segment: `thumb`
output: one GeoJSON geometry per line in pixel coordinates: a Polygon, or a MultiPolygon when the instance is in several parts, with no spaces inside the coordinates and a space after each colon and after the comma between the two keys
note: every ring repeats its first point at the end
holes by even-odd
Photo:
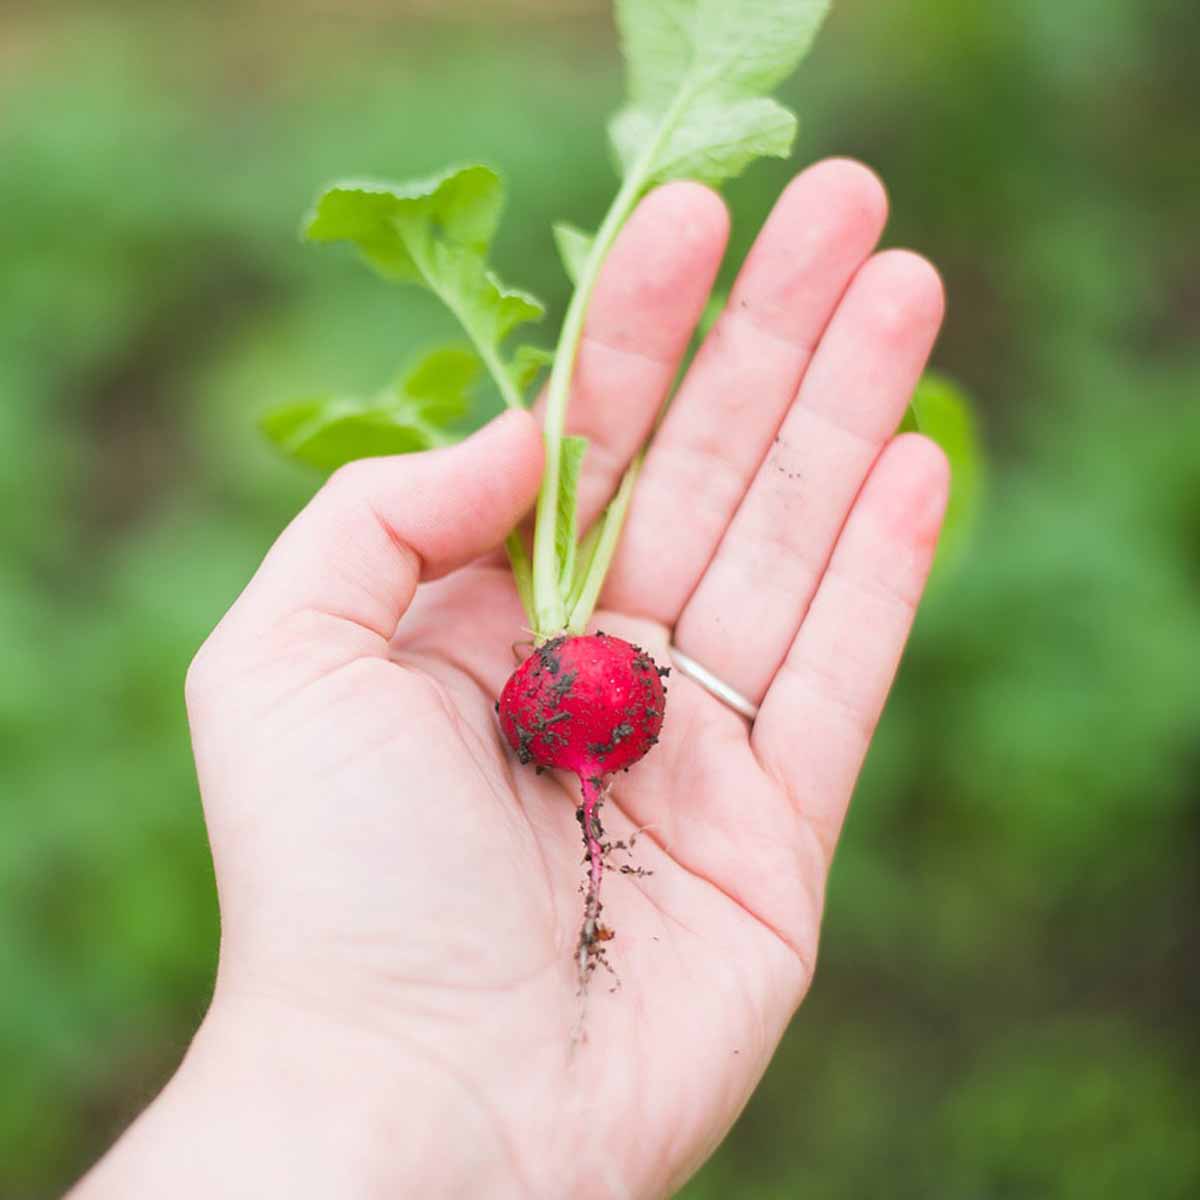
{"type": "Polygon", "coordinates": [[[530,414],[511,410],[465,441],[451,448],[407,456],[359,460],[340,469],[284,531],[222,625],[253,634],[275,627],[295,614],[323,613],[384,641],[391,639],[421,580],[441,576],[473,560],[499,544],[534,502],[542,473],[542,438],[530,414]]]}

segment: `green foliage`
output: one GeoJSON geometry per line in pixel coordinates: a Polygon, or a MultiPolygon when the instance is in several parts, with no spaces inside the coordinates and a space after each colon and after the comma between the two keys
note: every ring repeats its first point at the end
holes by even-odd
{"type": "Polygon", "coordinates": [[[610,130],[615,153],[625,175],[639,173],[648,185],[686,177],[716,186],[741,173],[749,163],[762,156],[788,157],[795,137],[796,119],[791,112],[767,96],[793,72],[807,51],[829,8],[825,0],[616,0],[616,12],[628,68],[630,102],[612,121],[610,130]]]}
{"type": "Polygon", "coordinates": [[[952,470],[952,487],[938,552],[939,569],[957,560],[965,551],[979,511],[984,481],[984,460],[971,404],[961,388],[945,376],[930,372],[919,382],[901,429],[918,431],[935,441],[947,455],[952,470]]]}
{"type": "Polygon", "coordinates": [[[604,261],[642,194],[653,185],[684,177],[717,186],[737,175],[751,162],[763,156],[787,157],[795,134],[795,117],[765,95],[792,73],[807,51],[825,14],[828,0],[615,0],[615,11],[627,67],[628,102],[610,122],[610,133],[624,180],[594,238],[560,222],[554,229],[560,255],[575,290],[564,320],[547,396],[545,422],[546,460],[536,519],[533,562],[534,630],[542,635],[585,630],[615,552],[641,458],[631,465],[607,513],[582,585],[577,589],[562,571],[558,545],[565,534],[558,523],[564,471],[563,440],[572,374],[590,300],[604,261]],[[573,609],[565,601],[578,594],[573,609]]]}
{"type": "MultiPolygon", "coordinates": [[[[840,7],[799,87],[782,97],[811,115],[799,158],[856,153],[881,170],[893,198],[892,242],[918,246],[943,268],[951,303],[938,366],[976,400],[990,450],[988,498],[957,569],[930,597],[859,791],[834,871],[815,991],[734,1133],[684,1195],[690,1200],[1137,1196],[1182,1200],[1195,1190],[1197,963],[1196,714],[1200,709],[1200,360],[1194,344],[1195,48],[1182,6],[1167,0],[1017,0],[1007,6],[904,0],[840,7]]],[[[406,179],[485,149],[513,181],[512,211],[489,257],[563,310],[568,294],[546,230],[564,210],[596,229],[611,191],[611,168],[595,138],[621,86],[616,48],[556,23],[487,29],[474,16],[447,29],[361,7],[355,20],[295,22],[292,8],[246,10],[231,41],[223,6],[41,6],[0,16],[0,201],[9,215],[0,242],[0,582],[0,1196],[56,1196],[169,1075],[207,1002],[217,948],[216,904],[180,693],[186,663],[316,480],[262,446],[249,415],[321,387],[365,397],[407,356],[457,333],[417,288],[389,289],[352,263],[299,253],[287,231],[297,194],[344,169],[406,179]]],[[[767,164],[729,187],[735,238],[723,286],[792,168],[767,164]]]]}
{"type": "Polygon", "coordinates": [[[565,273],[572,284],[577,285],[592,252],[594,236],[567,222],[556,222],[553,229],[556,244],[565,273]]]}
{"type": "MultiPolygon", "coordinates": [[[[305,223],[305,237],[316,242],[352,241],[371,267],[390,280],[420,284],[434,293],[454,314],[491,372],[507,403],[516,408],[522,405],[522,385],[531,381],[531,365],[540,362],[537,352],[524,347],[511,362],[502,358],[502,344],[521,325],[542,319],[545,307],[528,293],[504,286],[487,264],[487,255],[499,224],[503,203],[503,183],[496,172],[482,165],[448,169],[437,176],[401,184],[351,180],[332,186],[321,195],[305,223]]],[[[360,438],[375,426],[359,423],[360,438]]]]}
{"type": "Polygon", "coordinates": [[[260,423],[264,433],[291,459],[328,471],[360,458],[421,451],[448,444],[452,440],[446,431],[464,419],[470,406],[470,393],[480,374],[479,360],[471,349],[450,346],[430,351],[390,387],[369,401],[346,397],[323,397],[278,407],[266,414],[260,423]]]}

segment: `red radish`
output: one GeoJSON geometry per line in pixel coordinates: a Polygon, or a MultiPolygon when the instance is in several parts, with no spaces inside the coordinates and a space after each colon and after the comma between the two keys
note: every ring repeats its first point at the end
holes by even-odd
{"type": "Polygon", "coordinates": [[[485,368],[508,408],[526,409],[541,367],[551,366],[542,409],[545,456],[531,547],[521,529],[512,529],[505,543],[526,625],[540,647],[509,681],[497,706],[505,736],[523,762],[575,772],[583,787],[579,815],[590,865],[586,915],[578,949],[582,982],[597,963],[606,966],[602,944],[613,935],[599,923],[599,890],[606,854],[628,845],[604,843],[598,814],[607,775],[638,762],[657,739],[663,720],[663,674],[648,655],[620,639],[584,635],[603,591],[646,453],[646,443],[635,449],[602,514],[593,512],[581,537],[580,485],[587,477],[588,440],[568,431],[568,414],[589,308],[606,262],[641,197],[660,184],[691,178],[714,187],[737,175],[757,156],[787,154],[793,116],[766,95],[798,64],[824,16],[829,0],[617,1],[616,13],[630,67],[631,96],[614,129],[623,182],[594,234],[561,224],[554,231],[573,290],[552,355],[534,345],[511,346],[511,335],[545,311],[533,295],[502,285],[488,263],[503,201],[503,181],[491,168],[473,163],[398,184],[356,178],[332,185],[318,199],[304,227],[310,241],[354,243],[366,261],[389,280],[424,287],[455,314],[472,345],[457,343],[430,350],[379,396],[360,400],[341,395],[284,407],[269,415],[263,427],[289,454],[328,469],[357,458],[446,445],[455,439],[475,377],[485,368]],[[739,136],[728,137],[731,119],[739,136]]]}
{"type": "Polygon", "coordinates": [[[587,851],[589,885],[578,953],[581,977],[603,956],[600,944],[613,935],[600,924],[600,889],[604,866],[603,832],[598,814],[606,775],[635,765],[657,741],[664,717],[665,689],[661,679],[670,673],[640,648],[624,640],[599,633],[593,636],[561,637],[542,643],[508,679],[497,706],[502,730],[522,763],[574,772],[581,782],[582,800],[578,813],[587,851]]]}

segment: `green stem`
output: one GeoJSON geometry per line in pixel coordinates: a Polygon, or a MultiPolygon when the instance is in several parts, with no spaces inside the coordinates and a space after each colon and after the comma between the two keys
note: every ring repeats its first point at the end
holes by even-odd
{"type": "Polygon", "coordinates": [[[405,239],[405,245],[424,277],[430,289],[454,315],[472,343],[476,351],[492,377],[508,409],[522,409],[526,407],[524,399],[515,381],[499,356],[495,347],[477,334],[454,301],[453,297],[437,286],[435,281],[437,277],[428,260],[423,246],[411,239],[405,239]]]}
{"type": "Polygon", "coordinates": [[[578,547],[573,582],[566,600],[566,609],[568,613],[573,611],[581,595],[596,552],[603,526],[603,516],[599,521],[595,522],[578,547]]]}
{"type": "Polygon", "coordinates": [[[464,326],[482,360],[492,376],[508,409],[522,409],[526,407],[524,399],[511,375],[493,349],[476,337],[468,327],[464,326]]]}
{"type": "Polygon", "coordinates": [[[532,574],[531,564],[520,531],[515,529],[506,537],[505,546],[516,584],[517,591],[531,628],[534,621],[532,574]]]}
{"type": "Polygon", "coordinates": [[[644,458],[644,450],[639,452],[624,475],[619,489],[603,516],[598,541],[577,599],[569,615],[567,631],[572,634],[582,634],[595,609],[605,579],[614,557],[624,525],[629,505],[644,458]]]}
{"type": "Polygon", "coordinates": [[[556,552],[556,529],[561,462],[561,448],[573,375],[590,300],[605,261],[619,233],[646,188],[656,158],[690,99],[689,90],[683,87],[677,95],[634,167],[629,171],[596,236],[564,319],[549,385],[544,430],[546,452],[545,469],[537,506],[533,562],[533,585],[536,633],[542,637],[551,636],[564,628],[568,618],[559,576],[556,552]]]}
{"type": "Polygon", "coordinates": [[[557,500],[560,476],[561,448],[571,384],[589,303],[602,266],[621,228],[636,204],[640,191],[638,180],[631,175],[625,182],[595,239],[591,253],[579,279],[565,318],[549,383],[544,430],[546,458],[536,517],[533,564],[535,628],[539,634],[550,635],[565,627],[566,614],[561,592],[556,551],[557,500]]]}

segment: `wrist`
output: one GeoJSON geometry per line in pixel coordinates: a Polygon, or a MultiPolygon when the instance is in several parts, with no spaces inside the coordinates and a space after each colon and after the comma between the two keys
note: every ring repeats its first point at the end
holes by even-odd
{"type": "Polygon", "coordinates": [[[73,1200],[169,1195],[177,1198],[263,1195],[367,1197],[417,1194],[504,1197],[522,1194],[511,1175],[509,1154],[497,1132],[480,1111],[471,1088],[418,1052],[409,1053],[397,1043],[269,1002],[217,998],[172,1081],[73,1196],[73,1200]]]}

